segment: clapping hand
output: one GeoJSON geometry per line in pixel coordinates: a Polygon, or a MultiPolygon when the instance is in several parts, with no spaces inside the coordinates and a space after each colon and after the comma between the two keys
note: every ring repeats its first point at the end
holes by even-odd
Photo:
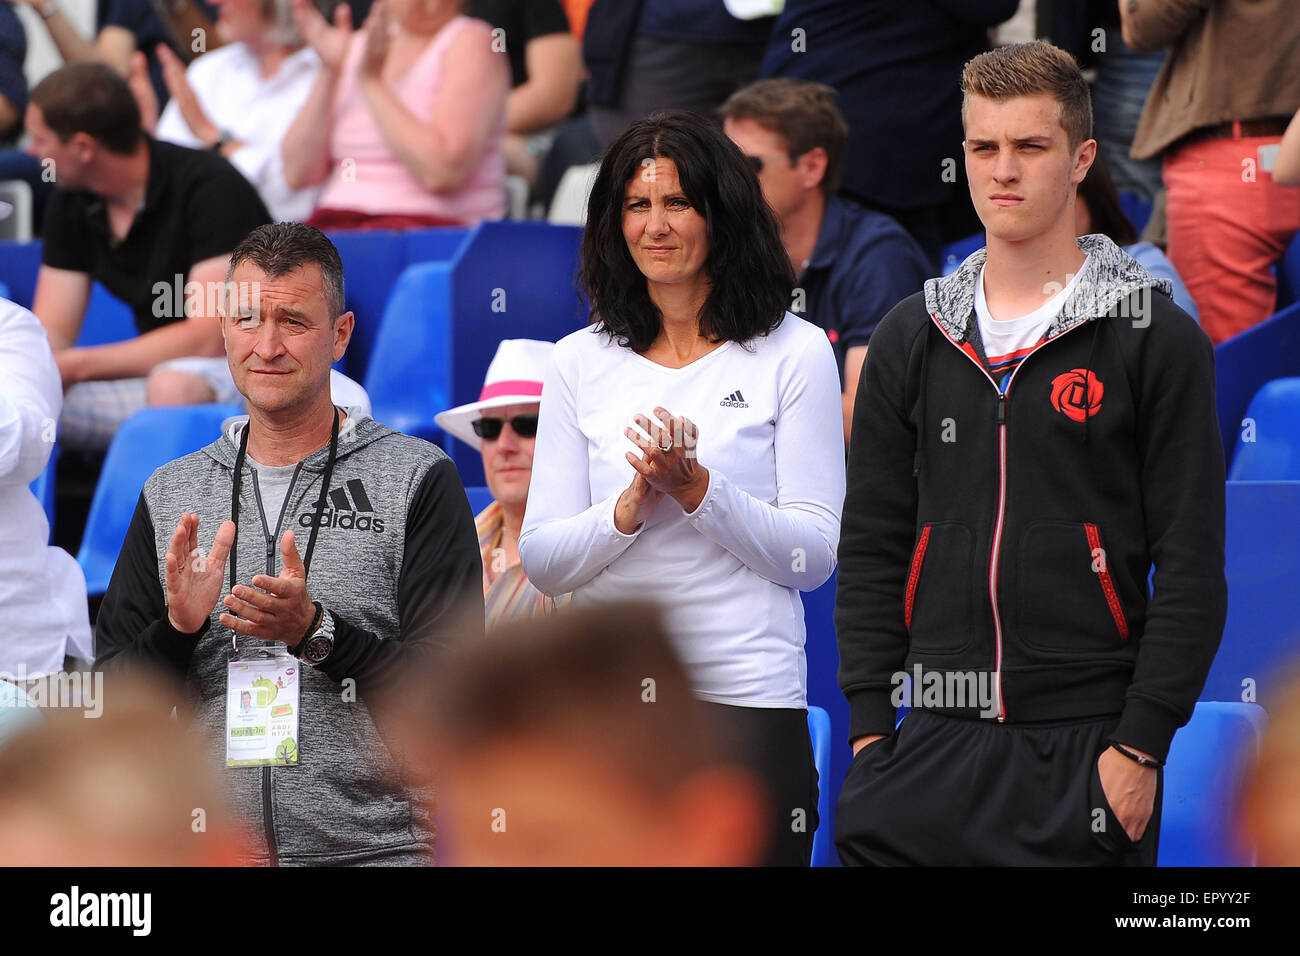
{"type": "Polygon", "coordinates": [[[200,104],[193,88],[188,80],[185,65],[167,44],[161,43],[155,48],[161,66],[164,80],[172,100],[176,102],[183,118],[196,138],[208,145],[214,144],[220,136],[220,131],[207,115],[200,104]]]}
{"type": "Polygon", "coordinates": [[[625,430],[626,436],[643,451],[640,457],[629,451],[626,458],[651,488],[673,498],[689,513],[699,506],[708,488],[708,471],[697,460],[698,429],[688,418],[672,416],[665,408],[658,407],[653,410],[658,422],[638,413],[632,421],[642,432],[630,427],[625,430]]]}
{"type": "Polygon", "coordinates": [[[368,79],[377,80],[381,78],[384,65],[391,47],[391,20],[384,0],[375,0],[364,25],[366,32],[366,40],[360,66],[360,75],[368,79]]]}
{"type": "Polygon", "coordinates": [[[292,10],[294,22],[305,42],[312,47],[326,68],[337,73],[342,67],[353,30],[350,9],[347,3],[340,3],[334,11],[333,26],[328,22],[309,0],[293,0],[292,10]]]}
{"type": "Polygon", "coordinates": [[[281,539],[283,570],[277,578],[264,574],[254,575],[250,586],[237,585],[223,601],[227,611],[221,614],[219,622],[237,633],[266,641],[281,641],[291,646],[297,645],[315,619],[315,608],[306,591],[306,570],[295,546],[294,533],[291,529],[281,539]]]}
{"type": "Polygon", "coordinates": [[[186,511],[182,516],[172,536],[165,559],[165,578],[168,619],[177,631],[190,634],[198,631],[216,605],[222,589],[226,561],[235,538],[236,525],[228,519],[218,529],[211,552],[205,556],[199,551],[197,536],[199,517],[186,511]]]}

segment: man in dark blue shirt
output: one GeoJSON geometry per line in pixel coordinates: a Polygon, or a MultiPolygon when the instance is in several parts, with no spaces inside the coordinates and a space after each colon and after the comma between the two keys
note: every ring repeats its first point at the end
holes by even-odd
{"type": "Polygon", "coordinates": [[[774,27],[760,76],[801,78],[828,84],[839,92],[839,105],[850,127],[843,189],[858,200],[897,219],[916,238],[934,265],[939,266],[942,245],[981,229],[966,190],[962,145],[961,102],[957,81],[965,62],[988,48],[987,29],[1013,16],[1019,0],[789,0],[774,27]]]}
{"type": "Polygon", "coordinates": [[[932,271],[923,250],[895,220],[835,194],[848,131],[835,103],[835,91],[821,84],[791,79],[761,80],[736,92],[720,108],[725,130],[755,166],[765,197],[780,221],[783,241],[798,280],[792,295],[791,311],[824,329],[834,348],[840,368],[845,437],[847,444],[858,382],[870,337],[881,318],[900,301],[919,290],[932,271]]]}

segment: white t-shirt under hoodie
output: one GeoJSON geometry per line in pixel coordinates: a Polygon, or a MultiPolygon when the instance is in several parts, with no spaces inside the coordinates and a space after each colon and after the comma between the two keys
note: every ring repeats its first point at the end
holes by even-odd
{"type": "Polygon", "coordinates": [[[747,343],[728,342],[680,370],[662,366],[618,344],[594,325],[560,340],[544,382],[529,497],[519,544],[522,565],[531,583],[549,595],[572,592],[575,606],[642,598],[658,602],[698,697],[743,707],[806,707],[805,627],[799,591],[816,589],[834,570],[845,490],[845,464],[839,379],[832,347],[821,330],[788,312],[775,332],[747,343]],[[666,495],[634,534],[624,535],[613,524],[615,505],[635,473],[624,453],[641,451],[623,434],[637,412],[652,418],[658,405],[698,426],[697,460],[709,471],[709,486],[699,507],[690,514],[666,495]]]}

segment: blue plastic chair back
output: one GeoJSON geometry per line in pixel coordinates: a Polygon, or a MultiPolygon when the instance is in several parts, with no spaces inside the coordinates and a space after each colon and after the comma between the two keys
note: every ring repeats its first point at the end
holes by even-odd
{"type": "Polygon", "coordinates": [[[476,516],[492,503],[493,497],[489,489],[485,486],[471,486],[465,488],[471,509],[476,516]]]}
{"type": "Polygon", "coordinates": [[[143,486],[158,467],[210,444],[219,437],[222,421],[243,413],[237,406],[213,404],[145,409],[135,414],[123,424],[110,445],[92,501],[78,558],[85,572],[88,594],[97,595],[106,591],[143,486]]]}
{"type": "Polygon", "coordinates": [[[53,531],[57,458],[59,450],[57,444],[52,447],[50,457],[44,470],[29,486],[32,492],[41,503],[51,530],[51,537],[53,531]]]}
{"type": "Polygon", "coordinates": [[[956,271],[970,254],[985,245],[985,234],[980,232],[947,245],[942,248],[943,263],[941,275],[947,275],[956,271]]]}
{"type": "Polygon", "coordinates": [[[1253,856],[1245,858],[1234,844],[1235,798],[1234,784],[1241,779],[1243,765],[1258,754],[1259,742],[1266,723],[1265,710],[1256,704],[1236,702],[1199,702],[1189,723],[1175,734],[1164,771],[1164,788],[1158,862],[1160,866],[1237,866],[1254,864],[1253,856]]]}
{"type": "Polygon", "coordinates": [[[1228,482],[1226,486],[1226,573],[1229,596],[1227,617],[1223,637],[1199,699],[1204,700],[1259,703],[1268,709],[1270,696],[1280,689],[1289,662],[1300,655],[1300,567],[1300,537],[1295,528],[1300,509],[1300,482],[1228,482]]]}
{"type": "Polygon", "coordinates": [[[108,344],[133,339],[138,335],[133,313],[128,305],[116,297],[99,283],[94,282],[80,333],[76,342],[77,347],[85,347],[108,344]]]}
{"type": "Polygon", "coordinates": [[[0,281],[9,287],[5,297],[29,310],[32,304],[37,276],[41,262],[42,244],[39,240],[24,242],[6,240],[0,242],[0,281]]]}
{"type": "Polygon", "coordinates": [[[406,236],[400,232],[376,230],[326,233],[338,250],[344,267],[345,307],[356,315],[354,331],[340,370],[358,382],[364,381],[380,326],[390,294],[407,261],[406,236]]]}
{"type": "Polygon", "coordinates": [[[464,245],[470,233],[469,228],[457,227],[439,227],[405,232],[406,256],[405,265],[431,261],[448,261],[454,258],[464,245]]]}
{"type": "Polygon", "coordinates": [[[1121,209],[1133,225],[1137,233],[1141,233],[1150,218],[1153,206],[1151,201],[1145,200],[1135,193],[1125,192],[1120,192],[1118,196],[1121,209]]]}
{"type": "MultiPolygon", "coordinates": [[[[375,343],[365,383],[375,420],[398,430],[445,446],[443,434],[434,421],[435,415],[453,405],[450,396],[451,347],[449,342],[451,267],[446,261],[411,265],[402,272],[392,290],[375,343]]],[[[461,474],[467,484],[474,480],[461,474]]],[[[478,482],[482,481],[480,464],[478,482]]]]}
{"type": "Polygon", "coordinates": [[[1231,466],[1233,454],[1243,430],[1242,423],[1250,403],[1262,386],[1275,379],[1300,376],[1300,303],[1296,303],[1263,322],[1215,347],[1216,402],[1226,461],[1231,466]]]}
{"type": "MultiPolygon", "coordinates": [[[[819,767],[824,794],[830,798],[837,794],[851,762],[852,752],[848,745],[849,707],[839,687],[837,674],[839,662],[834,615],[836,599],[837,575],[833,575],[816,590],[801,593],[806,631],[805,648],[807,667],[807,697],[809,705],[821,708],[828,714],[831,728],[831,743],[826,773],[819,767]]],[[[838,857],[834,850],[835,799],[828,799],[825,812],[818,810],[828,835],[822,865],[838,866],[838,857]]]]}
{"type": "MultiPolygon", "coordinates": [[[[536,222],[484,222],[476,228],[452,264],[450,347],[450,392],[448,404],[437,410],[477,401],[486,372],[501,340],[519,338],[555,341],[587,324],[587,311],[573,287],[582,229],[536,222]]],[[[455,441],[447,450],[454,459],[466,485],[484,483],[480,454],[455,441]]]]}
{"type": "Polygon", "coordinates": [[[819,824],[814,836],[811,862],[813,866],[831,866],[830,854],[833,833],[830,809],[832,789],[836,789],[831,778],[832,733],[830,715],[823,708],[810,705],[808,709],[808,724],[812,742],[814,761],[818,775],[818,808],[819,824]]]}
{"type": "Polygon", "coordinates": [[[1264,386],[1254,396],[1246,412],[1228,474],[1229,480],[1293,481],[1300,480],[1300,377],[1273,380],[1264,386]]]}

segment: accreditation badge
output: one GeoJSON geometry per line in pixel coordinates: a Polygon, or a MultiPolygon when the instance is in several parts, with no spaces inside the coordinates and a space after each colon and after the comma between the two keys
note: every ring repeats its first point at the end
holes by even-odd
{"type": "Polygon", "coordinates": [[[298,746],[300,671],[300,661],[288,655],[278,655],[268,658],[227,661],[226,763],[228,767],[295,765],[299,762],[298,746]]]}

